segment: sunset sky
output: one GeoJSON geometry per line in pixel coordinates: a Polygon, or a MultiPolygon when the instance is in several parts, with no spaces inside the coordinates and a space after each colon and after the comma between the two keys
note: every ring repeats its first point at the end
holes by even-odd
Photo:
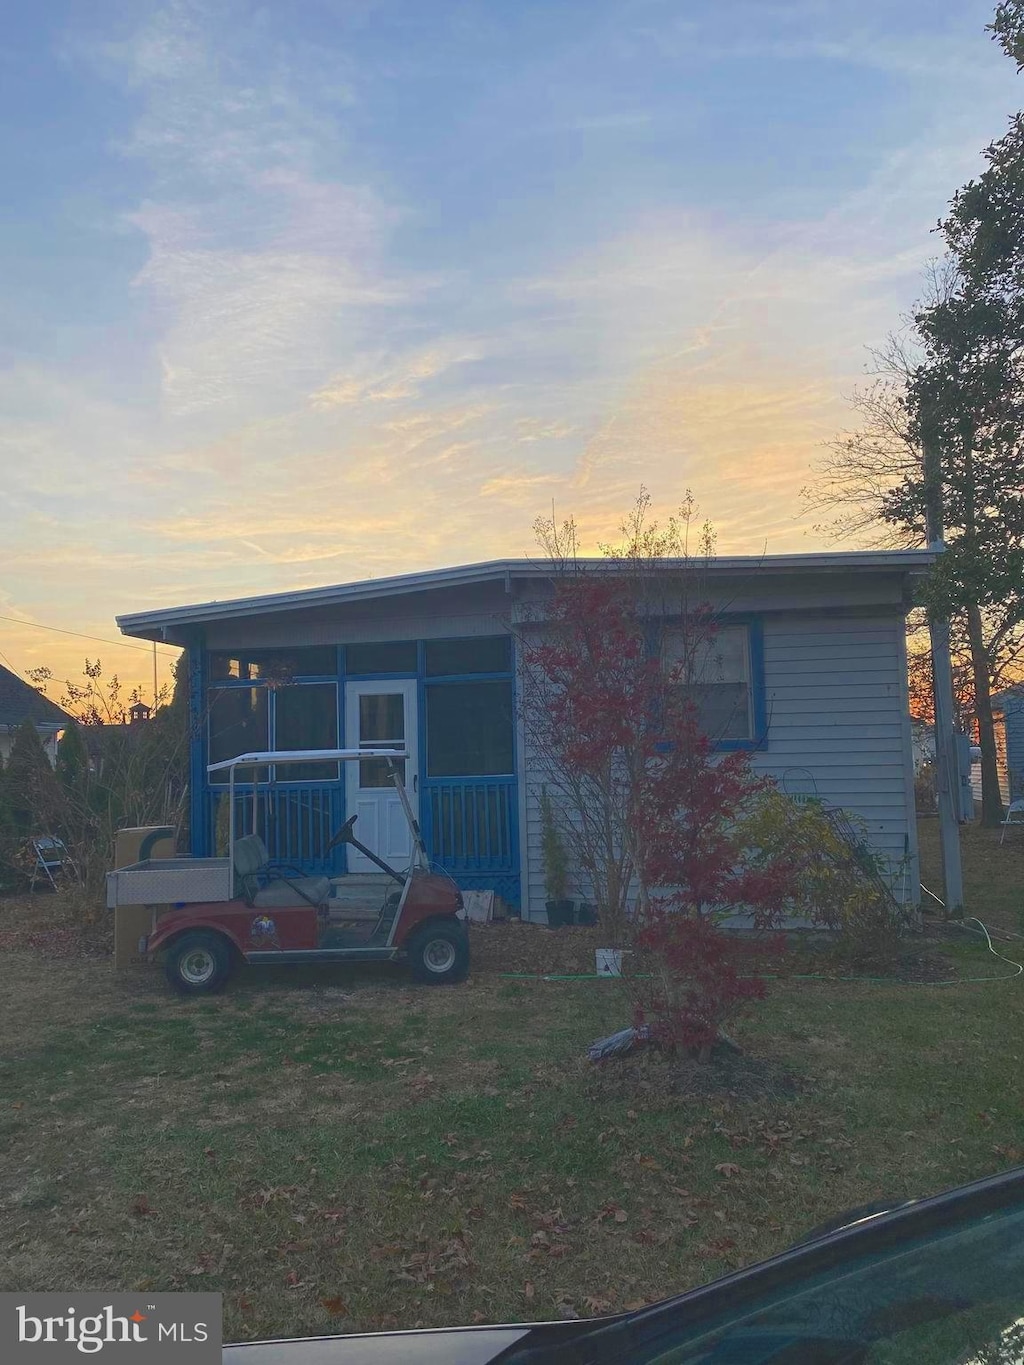
{"type": "MultiPolygon", "coordinates": [[[[0,161],[4,281],[0,304],[0,615],[116,641],[115,613],[529,553],[537,513],[575,514],[591,543],[609,534],[643,482],[665,512],[691,487],[728,553],[802,551],[823,545],[798,497],[823,443],[851,420],[848,402],[876,346],[912,304],[939,243],[929,229],[1023,98],[1013,67],[985,32],[993,0],[293,0],[286,3],[53,1],[7,7],[0,57],[0,161]]],[[[0,619],[0,660],[77,674],[87,654],[134,681],[152,677],[146,654],[0,619]]]]}

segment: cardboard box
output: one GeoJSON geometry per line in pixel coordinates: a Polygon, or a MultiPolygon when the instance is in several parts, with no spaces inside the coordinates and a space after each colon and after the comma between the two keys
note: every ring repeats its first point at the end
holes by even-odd
{"type": "Polygon", "coordinates": [[[160,825],[156,826],[126,828],[117,832],[115,847],[114,869],[119,869],[148,859],[173,857],[177,854],[174,826],[160,825]]]}
{"type": "Polygon", "coordinates": [[[150,959],[140,949],[140,940],[152,932],[159,914],[169,909],[169,906],[120,906],[115,909],[114,946],[114,966],[119,969],[140,966],[151,965],[150,959]]]}
{"type": "MultiPolygon", "coordinates": [[[[126,905],[115,908],[114,937],[114,966],[119,969],[148,964],[150,960],[139,950],[140,939],[152,932],[159,914],[170,906],[136,906],[126,905]]],[[[115,869],[148,859],[173,857],[176,853],[175,829],[171,826],[163,825],[131,828],[118,831],[115,846],[115,869]]]]}

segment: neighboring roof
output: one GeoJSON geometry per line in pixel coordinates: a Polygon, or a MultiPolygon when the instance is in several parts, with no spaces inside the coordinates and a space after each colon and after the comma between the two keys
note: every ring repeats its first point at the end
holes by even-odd
{"type": "Polygon", "coordinates": [[[1024,702],[1024,682],[1011,686],[991,695],[991,702],[993,706],[1005,706],[1007,701],[1024,702]]]}
{"type": "Polygon", "coordinates": [[[70,724],[72,718],[53,702],[44,696],[33,687],[5,667],[0,666],[0,727],[16,727],[26,719],[31,719],[38,728],[61,728],[70,724]]]}
{"type": "MultiPolygon", "coordinates": [[[[117,616],[117,623],[124,634],[150,639],[163,639],[165,629],[241,617],[342,604],[430,590],[504,580],[509,591],[513,580],[550,579],[554,573],[549,562],[538,559],[507,559],[309,589],[160,609],[117,616]]],[[[718,577],[770,574],[817,573],[842,575],[875,572],[922,574],[935,560],[936,552],[929,550],[835,552],[763,556],[719,557],[712,561],[707,571],[718,577]]],[[[614,560],[589,559],[578,562],[590,569],[614,569],[614,560]]],[[[680,561],[664,560],[666,568],[680,561]]]]}

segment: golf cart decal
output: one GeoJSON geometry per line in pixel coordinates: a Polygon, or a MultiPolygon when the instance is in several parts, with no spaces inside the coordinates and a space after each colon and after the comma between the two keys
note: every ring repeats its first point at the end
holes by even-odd
{"type": "Polygon", "coordinates": [[[255,946],[262,947],[280,947],[276,923],[273,918],[265,915],[260,915],[253,918],[250,928],[250,939],[255,946]]]}

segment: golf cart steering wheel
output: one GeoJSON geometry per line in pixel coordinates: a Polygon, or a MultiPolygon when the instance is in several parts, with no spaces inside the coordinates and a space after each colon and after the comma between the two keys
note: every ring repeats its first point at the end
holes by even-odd
{"type": "Polygon", "coordinates": [[[349,842],[353,833],[353,828],[358,817],[357,815],[352,815],[335,833],[331,838],[326,848],[325,853],[331,850],[339,843],[349,842]]]}

